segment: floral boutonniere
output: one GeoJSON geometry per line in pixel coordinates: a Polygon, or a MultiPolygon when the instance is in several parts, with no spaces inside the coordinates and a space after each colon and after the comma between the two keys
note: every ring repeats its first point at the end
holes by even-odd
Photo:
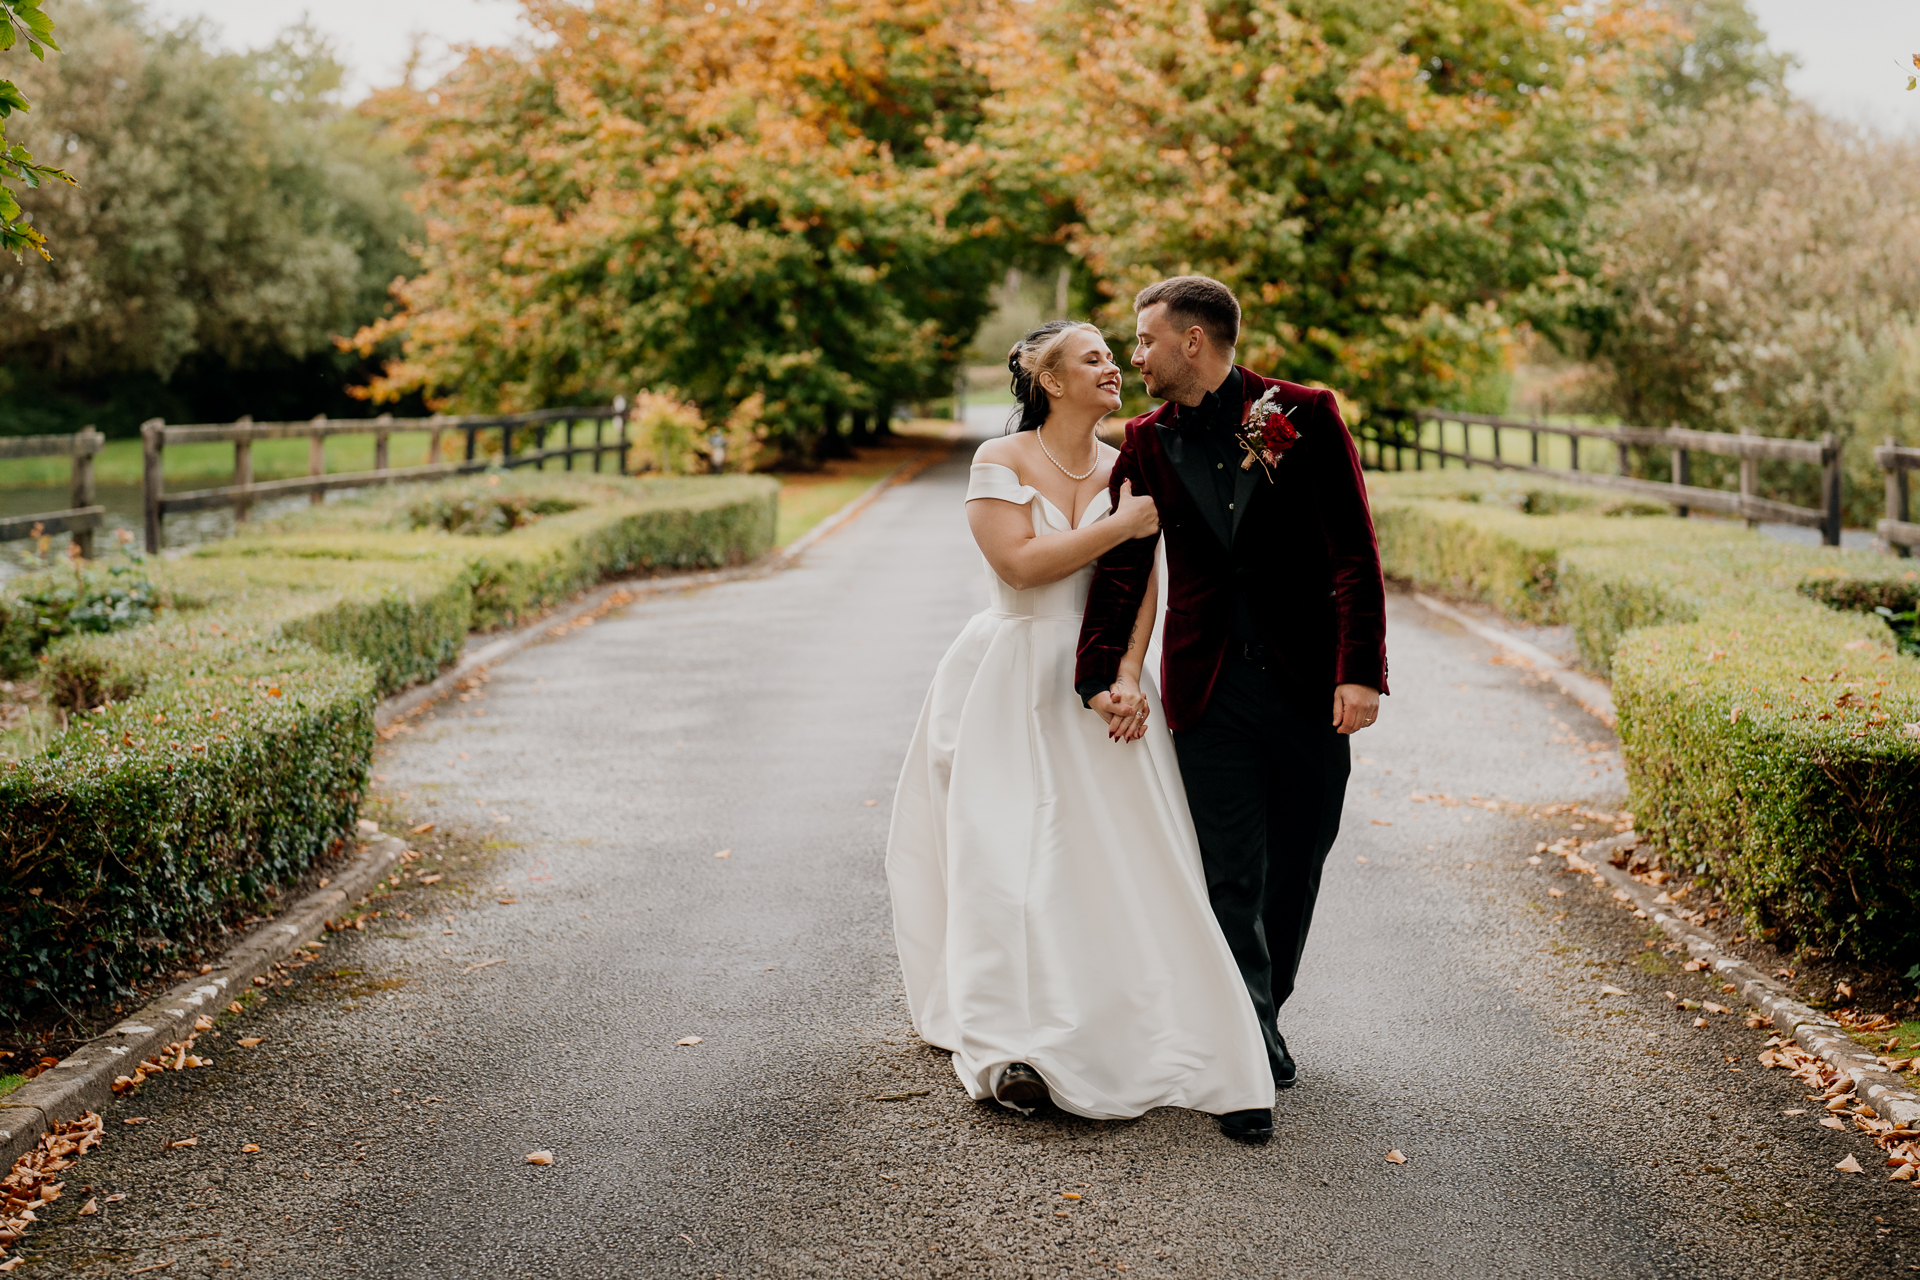
{"type": "Polygon", "coordinates": [[[1246,452],[1240,469],[1249,470],[1257,460],[1271,481],[1273,477],[1272,468],[1280,461],[1283,454],[1299,441],[1299,433],[1278,405],[1279,387],[1270,387],[1260,398],[1249,405],[1246,415],[1236,434],[1236,440],[1246,452]]]}

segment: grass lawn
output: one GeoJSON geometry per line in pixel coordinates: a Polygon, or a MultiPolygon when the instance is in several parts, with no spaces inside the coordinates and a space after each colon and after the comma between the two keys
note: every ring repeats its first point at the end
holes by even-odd
{"type": "Polygon", "coordinates": [[[3,1096],[25,1083],[24,1077],[18,1074],[0,1075],[0,1096],[3,1096]]]}
{"type": "Polygon", "coordinates": [[[947,434],[956,424],[940,420],[918,420],[896,425],[896,437],[876,447],[857,449],[855,459],[830,461],[817,472],[779,475],[781,486],[775,545],[785,547],[849,502],[855,499],[898,467],[925,456],[944,452],[950,440],[947,434]]]}
{"type": "MultiPolygon", "coordinates": [[[[234,445],[227,443],[173,445],[164,451],[164,472],[170,488],[209,487],[232,481],[234,445]]],[[[262,440],[253,445],[254,475],[259,481],[308,475],[308,441],[304,439],[262,440]]],[[[71,478],[69,458],[0,459],[0,488],[65,487],[71,478]]],[[[142,441],[134,439],[109,441],[95,460],[96,481],[105,484],[140,484],[143,480],[142,441]]],[[[326,470],[332,473],[371,470],[375,459],[373,436],[336,436],[326,440],[326,470]]],[[[397,467],[420,465],[426,461],[430,432],[406,432],[390,436],[390,464],[397,467]]],[[[443,434],[443,459],[463,446],[463,436],[451,432],[443,434]]],[[[615,460],[610,454],[602,465],[612,468],[615,460]]],[[[560,438],[556,432],[549,441],[557,446],[560,438]]],[[[576,459],[576,467],[591,461],[576,459]]]]}

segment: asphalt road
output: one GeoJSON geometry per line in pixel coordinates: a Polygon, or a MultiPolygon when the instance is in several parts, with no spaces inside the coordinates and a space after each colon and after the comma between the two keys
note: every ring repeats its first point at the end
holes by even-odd
{"type": "Polygon", "coordinates": [[[1727,1016],[1698,1031],[1660,992],[1703,993],[1591,884],[1527,858],[1570,824],[1409,797],[1414,792],[1616,807],[1624,790],[1610,735],[1597,722],[1404,597],[1390,607],[1395,694],[1365,734],[1298,994],[1283,1014],[1303,1083],[1280,1098],[1275,1141],[1255,1150],[1223,1141],[1208,1118],[1167,1110],[1124,1124],[1016,1114],[967,1101],[945,1061],[912,1039],[890,941],[882,855],[894,776],[935,662],[984,594],[963,518],[964,456],[889,494],[785,574],[647,601],[512,659],[470,701],[449,703],[382,752],[382,790],[410,820],[493,838],[495,851],[379,903],[383,917],[326,943],[323,960],[206,1041],[214,1067],[152,1081],[108,1112],[109,1144],[84,1160],[30,1242],[24,1275],[162,1275],[614,1277],[1139,1276],[1865,1276],[1909,1273],[1920,1195],[1884,1181],[1865,1139],[1816,1127],[1794,1082],[1752,1065],[1761,1037],[1727,1016]],[[1832,1169],[1850,1151],[1869,1173],[1832,1169]],[[83,1218],[81,1203],[126,1194],[83,1218]]]}

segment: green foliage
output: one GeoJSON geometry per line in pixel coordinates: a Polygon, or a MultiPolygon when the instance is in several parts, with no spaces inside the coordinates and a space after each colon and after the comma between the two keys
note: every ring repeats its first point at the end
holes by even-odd
{"type": "Polygon", "coordinates": [[[1443,485],[1431,477],[1375,477],[1375,508],[1386,572],[1426,587],[1488,601],[1520,619],[1569,624],[1586,665],[1612,677],[1637,826],[1669,856],[1712,877],[1758,928],[1781,940],[1894,963],[1920,955],[1920,665],[1898,654],[1884,621],[1859,611],[1914,599],[1920,572],[1888,557],[1777,543],[1725,521],[1521,514],[1513,503],[1477,500],[1514,489],[1511,481],[1456,480],[1463,502],[1428,497],[1443,485]]]}
{"type": "MultiPolygon", "coordinates": [[[[59,154],[83,187],[43,187],[22,197],[35,225],[62,246],[56,261],[0,265],[0,363],[26,378],[36,396],[141,373],[163,382],[178,372],[217,366],[228,371],[264,365],[314,375],[299,362],[331,357],[333,336],[387,313],[387,284],[412,266],[405,244],[420,225],[402,199],[413,178],[399,146],[362,117],[336,105],[340,68],[323,40],[307,28],[293,28],[272,48],[253,54],[221,54],[201,27],[157,29],[123,0],[70,0],[60,12],[65,55],[28,71],[21,82],[38,108],[20,136],[37,150],[59,154]]],[[[260,413],[264,402],[234,411],[260,413]]]]}
{"type": "Polygon", "coordinates": [[[138,563],[58,569],[29,576],[13,584],[5,596],[0,596],[0,676],[16,678],[30,671],[36,658],[54,641],[66,635],[112,632],[152,621],[155,599],[154,586],[138,563]]]}
{"type": "MultiPolygon", "coordinates": [[[[6,136],[7,121],[15,112],[26,113],[31,106],[15,82],[0,78],[0,251],[11,252],[19,262],[25,249],[32,248],[44,259],[49,259],[43,233],[28,223],[16,196],[5,184],[9,179],[33,190],[50,181],[59,180],[72,185],[75,180],[63,170],[35,163],[27,147],[16,143],[9,145],[6,136]]],[[[0,0],[0,53],[10,50],[22,39],[36,59],[44,60],[45,49],[60,50],[52,38],[53,22],[40,8],[40,0],[0,0]]]]}
{"type": "MultiPolygon", "coordinates": [[[[83,634],[75,618],[93,597],[77,592],[65,627],[34,663],[57,719],[42,737],[20,731],[0,737],[0,1019],[49,1002],[87,1003],[124,994],[146,972],[162,970],[268,901],[322,855],[349,838],[371,759],[375,699],[431,677],[457,657],[470,630],[515,622],[608,575],[655,568],[714,567],[753,558],[771,546],[778,485],[766,477],[641,480],[524,472],[443,486],[425,505],[416,489],[312,508],[264,530],[149,566],[157,622],[83,634]],[[538,520],[486,538],[415,529],[415,510],[444,499],[444,510],[546,512],[538,520]]],[[[26,616],[24,604],[0,594],[0,617],[26,616]]]]}
{"type": "Polygon", "coordinates": [[[1510,324],[1578,285],[1590,269],[1584,219],[1611,148],[1625,141],[1631,57],[1640,44],[1637,8],[1582,10],[1543,0],[1383,5],[1364,0],[1254,0],[1171,6],[1147,0],[1069,0],[1043,9],[1041,45],[1052,61],[1032,75],[1008,127],[1054,157],[1082,215],[1071,242],[1114,299],[1108,315],[1125,325],[1132,292],[1154,278],[1189,270],[1214,275],[1236,289],[1244,308],[1243,362],[1300,381],[1336,386],[1364,404],[1478,403],[1502,383],[1510,324]]]}
{"type": "Polygon", "coordinates": [[[1905,965],[1920,956],[1920,665],[1891,653],[1885,630],[1875,621],[1801,607],[1786,616],[1726,610],[1689,625],[1650,627],[1628,635],[1614,656],[1615,695],[1637,822],[1671,859],[1709,871],[1758,928],[1785,941],[1811,943],[1834,954],[1905,965]]]}
{"type": "Polygon", "coordinates": [[[575,509],[580,503],[557,497],[536,497],[525,500],[484,491],[453,494],[436,489],[432,495],[414,504],[407,512],[410,527],[416,530],[436,530],[464,536],[498,536],[529,525],[541,517],[575,509]]]}
{"type": "Polygon", "coordinates": [[[127,697],[80,716],[42,754],[0,764],[0,1015],[14,1018],[43,1003],[89,1003],[126,994],[143,974],[166,967],[195,944],[257,907],[349,835],[366,782],[372,746],[373,676],[364,664],[317,653],[305,643],[217,634],[179,624],[163,624],[121,635],[82,638],[58,649],[59,661],[110,672],[127,697]]]}
{"type": "Polygon", "coordinates": [[[1873,612],[1884,619],[1894,634],[1899,652],[1909,656],[1920,657],[1920,612],[1913,609],[1898,612],[1885,606],[1876,606],[1873,612]]]}

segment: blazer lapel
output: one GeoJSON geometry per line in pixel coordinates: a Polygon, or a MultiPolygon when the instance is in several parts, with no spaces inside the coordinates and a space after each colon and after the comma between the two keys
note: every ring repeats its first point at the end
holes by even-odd
{"type": "Polygon", "coordinates": [[[1163,421],[1154,424],[1163,451],[1185,487],[1189,501],[1198,511],[1223,548],[1231,546],[1232,530],[1225,520],[1226,513],[1217,510],[1218,504],[1212,497],[1211,488],[1213,481],[1208,475],[1206,460],[1190,449],[1177,428],[1163,421]]]}
{"type": "MultiPolygon", "coordinates": [[[[1263,487],[1269,487],[1267,472],[1257,460],[1251,466],[1235,471],[1231,537],[1235,538],[1247,512],[1263,487]]],[[[1247,369],[1241,368],[1243,395],[1242,419],[1250,405],[1272,384],[1247,369]]]]}

